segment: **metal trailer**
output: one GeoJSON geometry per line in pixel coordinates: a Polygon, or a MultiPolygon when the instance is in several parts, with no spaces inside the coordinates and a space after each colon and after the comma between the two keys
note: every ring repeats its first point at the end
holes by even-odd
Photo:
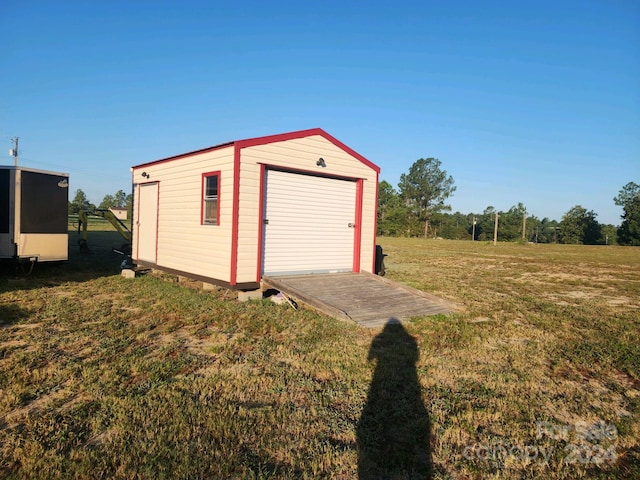
{"type": "Polygon", "coordinates": [[[38,262],[61,261],[68,260],[68,200],[69,174],[54,172],[16,166],[0,166],[0,260],[38,262]]]}

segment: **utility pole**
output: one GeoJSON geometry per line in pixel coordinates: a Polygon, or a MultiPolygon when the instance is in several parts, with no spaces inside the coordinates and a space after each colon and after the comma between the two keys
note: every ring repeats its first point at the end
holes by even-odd
{"type": "Polygon", "coordinates": [[[522,240],[526,240],[526,213],[524,213],[523,216],[522,235],[522,240]]]}
{"type": "Polygon", "coordinates": [[[498,228],[498,221],[499,215],[497,211],[495,214],[494,239],[494,246],[498,245],[497,244],[498,228]]]}
{"type": "Polygon", "coordinates": [[[14,157],[14,164],[17,168],[18,164],[18,149],[19,137],[16,137],[12,139],[12,140],[14,144],[13,148],[9,150],[9,154],[14,157]]]}
{"type": "Polygon", "coordinates": [[[475,229],[477,220],[476,217],[473,217],[472,224],[472,241],[475,241],[475,229]]]}

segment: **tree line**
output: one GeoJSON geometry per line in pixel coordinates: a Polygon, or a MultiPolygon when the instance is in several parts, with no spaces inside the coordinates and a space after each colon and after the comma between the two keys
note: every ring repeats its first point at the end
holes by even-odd
{"type": "MultiPolygon", "coordinates": [[[[415,161],[406,174],[401,174],[397,190],[386,180],[379,182],[377,234],[383,236],[399,236],[474,240],[487,241],[494,239],[495,221],[498,215],[497,240],[502,241],[512,241],[543,243],[640,245],[640,185],[630,182],[623,186],[613,201],[624,209],[620,227],[599,223],[595,212],[577,204],[567,211],[559,221],[545,217],[541,219],[529,213],[521,202],[506,211],[500,211],[489,205],[480,213],[450,213],[451,207],[445,202],[456,190],[453,179],[442,167],[442,162],[432,157],[415,161]]],[[[132,195],[120,190],[112,195],[106,195],[97,207],[89,201],[85,193],[78,188],[72,201],[67,202],[69,215],[76,214],[81,210],[91,212],[96,209],[126,208],[131,219],[132,195]]]]}
{"type": "Polygon", "coordinates": [[[128,218],[131,218],[132,200],[132,194],[126,194],[123,190],[119,190],[113,195],[105,195],[101,203],[97,206],[89,201],[85,193],[79,188],[75,193],[74,199],[68,202],[68,214],[73,215],[78,214],[79,211],[84,210],[90,213],[98,209],[121,208],[126,208],[128,212],[128,218]]]}
{"type": "Polygon", "coordinates": [[[421,158],[414,163],[406,174],[402,174],[397,189],[384,180],[379,183],[377,234],[384,236],[399,236],[473,240],[484,241],[493,240],[497,218],[497,240],[502,241],[512,241],[542,243],[640,245],[640,185],[630,182],[624,186],[613,200],[615,204],[623,208],[621,227],[597,222],[597,213],[578,204],[571,208],[558,221],[546,217],[541,219],[529,213],[521,202],[506,211],[499,211],[489,205],[480,213],[450,213],[451,207],[445,202],[455,191],[454,179],[441,167],[441,162],[434,158],[421,158]]]}

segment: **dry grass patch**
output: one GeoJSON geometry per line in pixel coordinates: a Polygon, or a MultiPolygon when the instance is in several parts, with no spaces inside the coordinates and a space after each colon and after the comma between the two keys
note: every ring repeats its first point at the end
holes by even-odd
{"type": "Polygon", "coordinates": [[[118,240],[105,234],[102,250],[94,241],[92,257],[74,256],[68,265],[40,267],[25,282],[0,282],[0,418],[0,477],[18,478],[357,478],[359,469],[363,477],[414,478],[430,464],[432,478],[631,478],[640,476],[640,355],[638,343],[640,283],[640,250],[631,248],[505,245],[408,239],[383,239],[389,277],[465,305],[465,313],[416,319],[397,332],[401,341],[311,312],[265,301],[240,303],[227,299],[225,290],[203,291],[194,283],[173,281],[170,276],[148,276],[129,281],[117,275],[120,257],[110,254],[108,246],[118,240]],[[363,454],[375,451],[375,463],[363,454]]]}

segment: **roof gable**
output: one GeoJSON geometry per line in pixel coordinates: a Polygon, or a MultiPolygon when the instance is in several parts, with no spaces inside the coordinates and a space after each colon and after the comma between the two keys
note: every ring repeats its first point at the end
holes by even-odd
{"type": "Polygon", "coordinates": [[[229,142],[161,159],[133,166],[132,169],[142,168],[158,164],[212,151],[230,146],[235,146],[238,150],[249,147],[262,145],[313,136],[320,136],[344,151],[378,173],[380,172],[380,168],[376,165],[361,155],[320,128],[310,129],[278,134],[229,142]]]}

